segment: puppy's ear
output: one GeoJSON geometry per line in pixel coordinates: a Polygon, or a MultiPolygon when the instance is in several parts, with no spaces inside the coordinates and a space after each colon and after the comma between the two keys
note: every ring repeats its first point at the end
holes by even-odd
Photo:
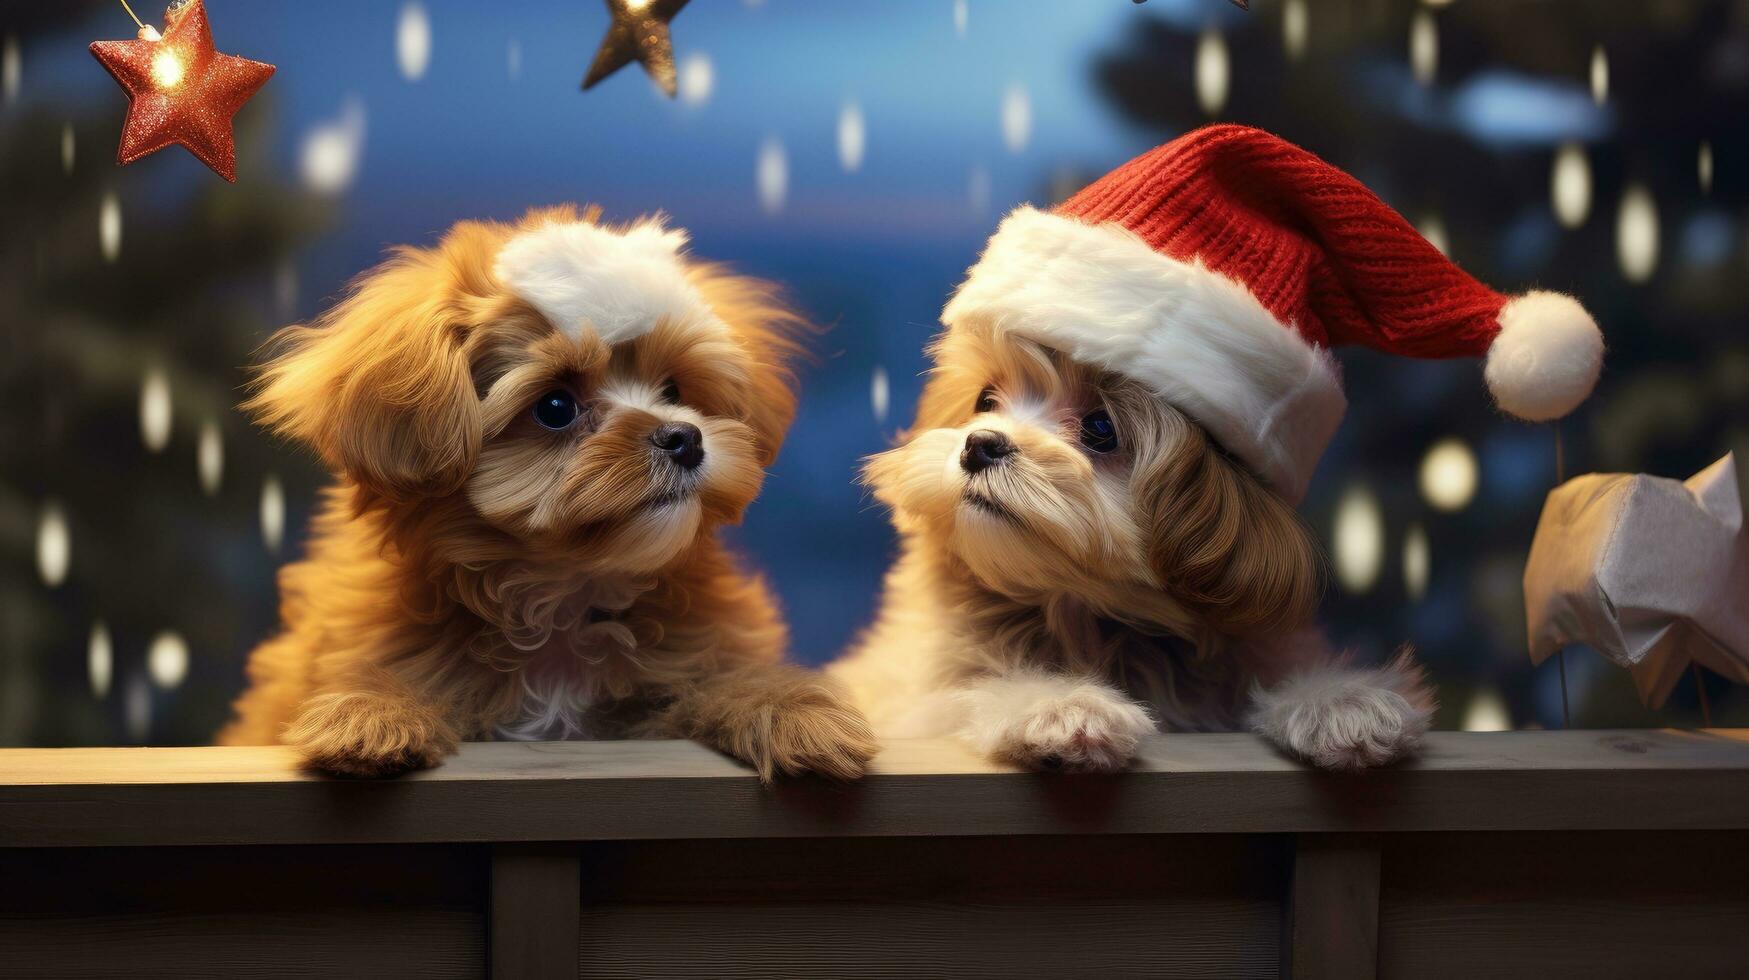
{"type": "Polygon", "coordinates": [[[1138,473],[1140,502],[1149,518],[1149,561],[1166,591],[1219,632],[1230,635],[1274,634],[1297,628],[1315,616],[1322,586],[1322,570],[1311,535],[1290,506],[1212,444],[1200,426],[1178,415],[1163,430],[1159,447],[1138,473]]]}
{"type": "Polygon", "coordinates": [[[467,273],[455,266],[456,232],[440,251],[405,249],[355,283],[349,296],[311,324],[283,329],[271,342],[272,357],[261,369],[244,408],[264,427],[312,446],[329,465],[366,488],[396,500],[453,492],[472,469],[482,438],[479,407],[464,346],[467,328],[463,312],[460,278],[467,273]]]}
{"type": "Polygon", "coordinates": [[[742,420],[754,430],[761,465],[769,467],[776,458],[796,412],[797,397],[792,363],[804,352],[798,338],[809,329],[807,323],[779,299],[777,285],[760,279],[735,275],[709,264],[697,264],[691,270],[693,283],[718,317],[728,324],[738,344],[747,354],[752,392],[742,420]]]}

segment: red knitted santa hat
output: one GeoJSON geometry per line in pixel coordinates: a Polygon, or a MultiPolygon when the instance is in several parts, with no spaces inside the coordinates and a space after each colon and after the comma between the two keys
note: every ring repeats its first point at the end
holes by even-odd
{"type": "Polygon", "coordinates": [[[1329,348],[1349,343],[1422,359],[1485,355],[1485,379],[1500,409],[1525,420],[1561,418],[1589,396],[1600,370],[1604,344],[1593,318],[1570,296],[1542,291],[1504,297],[1463,272],[1353,177],[1271,134],[1236,125],[1201,128],[1125,163],[1049,213],[1022,206],[1006,218],[942,315],[950,331],[977,320],[1063,351],[1078,360],[1142,381],[1199,423],[1289,500],[1298,502],[1347,405],[1329,348]]]}

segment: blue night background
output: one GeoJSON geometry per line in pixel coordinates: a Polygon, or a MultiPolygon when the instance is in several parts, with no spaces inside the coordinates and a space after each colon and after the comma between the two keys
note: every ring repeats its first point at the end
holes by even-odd
{"type": "MultiPolygon", "coordinates": [[[[1223,0],[891,0],[692,0],[671,25],[681,95],[665,99],[635,63],[586,93],[578,88],[608,21],[601,2],[208,2],[217,49],[275,64],[278,72],[237,118],[239,183],[229,186],[177,147],[116,168],[124,96],[86,50],[92,40],[133,36],[119,3],[8,4],[0,16],[5,59],[0,124],[0,399],[0,744],[201,743],[222,722],[250,647],[274,628],[274,569],[299,555],[321,475],[309,458],[254,431],[234,407],[251,353],[277,327],[311,317],[395,243],[429,243],[457,219],[514,218],[533,205],[592,201],[614,220],[661,210],[691,233],[696,253],[777,282],[821,330],[801,371],[802,411],[762,496],[732,538],[781,594],[799,661],[828,660],[869,617],[894,540],[885,515],[855,483],[860,458],[889,446],[909,421],[940,307],[1004,212],[1022,201],[1048,205],[1137,153],[1210,120],[1269,127],[1358,175],[1470,271],[1505,292],[1539,286],[1577,293],[1601,322],[1612,349],[1598,393],[1558,431],[1563,472],[1630,471],[1685,478],[1749,439],[1749,243],[1749,2],[1253,2],[1248,13],[1223,0]]],[[[1544,494],[1557,483],[1557,431],[1509,422],[1490,407],[1477,363],[1430,363],[1344,353],[1351,413],[1301,511],[1333,559],[1325,617],[1336,639],[1367,661],[1414,643],[1442,691],[1441,727],[1558,727],[1563,722],[1558,665],[1528,661],[1520,578],[1544,494]]],[[[1692,681],[1657,712],[1640,705],[1626,672],[1579,647],[1565,657],[1574,725],[1665,725],[1701,720],[1692,681]]],[[[1749,697],[1709,675],[1709,708],[1718,724],[1749,722],[1749,697]]]]}

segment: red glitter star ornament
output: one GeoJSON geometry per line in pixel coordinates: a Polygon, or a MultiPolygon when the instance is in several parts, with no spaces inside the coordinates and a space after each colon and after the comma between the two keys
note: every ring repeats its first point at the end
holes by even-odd
{"type": "Polygon", "coordinates": [[[275,72],[275,66],[216,52],[202,0],[189,0],[168,9],[165,16],[166,29],[160,37],[151,27],[142,27],[139,40],[93,42],[89,49],[127,93],[130,103],[117,156],[118,164],[125,165],[173,143],[182,145],[226,180],[235,182],[235,152],[231,118],[275,72]]]}

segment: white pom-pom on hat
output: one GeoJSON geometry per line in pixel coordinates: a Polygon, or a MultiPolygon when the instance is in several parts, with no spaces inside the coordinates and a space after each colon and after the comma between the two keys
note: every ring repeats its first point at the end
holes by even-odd
{"type": "Polygon", "coordinates": [[[1500,330],[1487,351],[1484,373],[1486,383],[1500,409],[1522,420],[1537,422],[1557,419],[1568,414],[1590,395],[1600,375],[1604,350],[1602,335],[1595,321],[1576,299],[1563,294],[1545,291],[1532,291],[1509,300],[1498,313],[1500,330]]]}

